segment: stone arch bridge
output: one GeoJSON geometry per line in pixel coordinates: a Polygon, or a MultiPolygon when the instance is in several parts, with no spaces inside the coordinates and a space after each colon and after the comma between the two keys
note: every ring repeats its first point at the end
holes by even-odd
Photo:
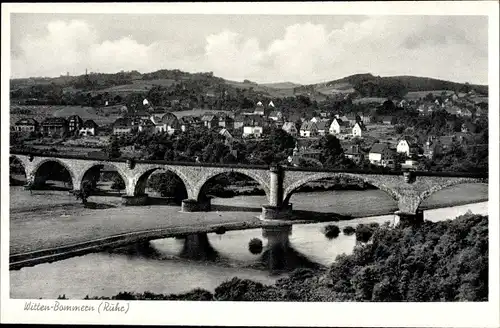
{"type": "Polygon", "coordinates": [[[247,176],[259,183],[261,187],[266,193],[268,204],[263,205],[261,218],[266,219],[282,219],[291,215],[292,207],[289,201],[293,192],[306,183],[332,177],[347,177],[368,183],[382,190],[388,194],[397,202],[399,210],[396,214],[401,218],[410,219],[423,219],[419,206],[423,200],[436,191],[458,184],[467,183],[488,183],[487,175],[477,175],[466,173],[426,172],[411,171],[399,172],[370,172],[355,170],[306,169],[272,166],[186,163],[146,160],[131,160],[121,159],[105,160],[84,156],[76,156],[53,154],[39,154],[23,152],[11,152],[10,156],[18,159],[24,167],[26,175],[28,181],[35,183],[44,178],[39,172],[44,163],[51,162],[57,162],[67,169],[71,177],[73,190],[79,190],[85,177],[97,167],[104,165],[113,166],[124,180],[126,193],[124,197],[124,203],[128,205],[144,205],[147,201],[145,190],[148,177],[156,170],[167,170],[176,174],[184,183],[188,197],[182,204],[182,211],[188,211],[209,210],[209,201],[201,200],[202,190],[207,181],[218,175],[231,172],[239,173],[247,176]]]}

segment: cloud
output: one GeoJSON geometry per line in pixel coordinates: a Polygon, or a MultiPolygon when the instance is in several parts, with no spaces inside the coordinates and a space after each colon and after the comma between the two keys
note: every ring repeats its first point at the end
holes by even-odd
{"type": "MultiPolygon", "coordinates": [[[[170,38],[160,39],[148,44],[138,42],[133,35],[125,35],[112,40],[101,40],[98,28],[82,20],[50,22],[46,27],[45,35],[36,38],[28,35],[19,41],[19,50],[12,59],[13,76],[54,76],[68,71],[73,74],[79,74],[87,68],[93,71],[112,72],[135,69],[143,72],[166,68],[193,71],[213,71],[216,75],[235,80],[251,79],[259,82],[286,81],[310,83],[328,80],[356,73],[372,72],[377,75],[417,75],[477,83],[487,83],[487,19],[482,17],[396,16],[373,16],[360,21],[351,21],[329,30],[324,25],[308,23],[294,24],[285,27],[282,34],[264,46],[258,38],[233,31],[230,27],[207,35],[203,42],[170,38]]],[[[182,34],[182,27],[178,28],[177,34],[182,34]]]]}

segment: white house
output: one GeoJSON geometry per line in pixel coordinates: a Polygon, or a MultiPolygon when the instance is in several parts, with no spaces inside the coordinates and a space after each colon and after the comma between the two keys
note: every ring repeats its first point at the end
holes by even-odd
{"type": "Polygon", "coordinates": [[[263,135],[263,127],[261,126],[255,125],[257,126],[248,125],[250,126],[244,126],[243,129],[243,135],[241,136],[245,137],[243,138],[252,136],[257,138],[263,135]]]}
{"type": "Polygon", "coordinates": [[[271,120],[275,121],[282,120],[283,118],[283,116],[281,112],[279,111],[273,111],[269,114],[268,118],[271,120]]]}
{"type": "Polygon", "coordinates": [[[92,120],[88,120],[86,121],[85,121],[79,131],[79,134],[85,136],[95,136],[97,133],[97,129],[98,127],[96,123],[92,120]]]}
{"type": "Polygon", "coordinates": [[[344,132],[345,130],[345,125],[343,121],[338,118],[335,118],[332,122],[329,128],[329,133],[332,134],[340,134],[344,132]]]}
{"type": "Polygon", "coordinates": [[[397,145],[396,150],[398,153],[402,153],[406,155],[406,156],[410,156],[418,152],[418,147],[415,143],[414,141],[407,137],[400,139],[397,145]]]}
{"type": "Polygon", "coordinates": [[[309,138],[310,137],[314,137],[318,135],[318,129],[316,123],[311,121],[307,122],[307,121],[302,123],[300,130],[300,136],[309,138]]]}
{"type": "Polygon", "coordinates": [[[363,131],[366,131],[366,126],[361,122],[356,122],[352,129],[352,133],[353,137],[360,137],[361,139],[363,131]]]}
{"type": "Polygon", "coordinates": [[[243,132],[242,137],[246,138],[247,137],[253,137],[258,138],[262,136],[263,132],[263,124],[262,120],[258,117],[254,117],[256,118],[247,118],[244,123],[243,126],[243,132]]]}
{"type": "Polygon", "coordinates": [[[285,122],[281,128],[289,134],[293,136],[297,136],[298,132],[294,122],[285,122]]]}
{"type": "Polygon", "coordinates": [[[154,133],[156,129],[156,125],[150,120],[141,120],[141,121],[138,128],[139,132],[152,133],[154,133]]]}
{"type": "Polygon", "coordinates": [[[395,167],[394,153],[388,146],[387,144],[382,144],[378,143],[373,145],[369,153],[369,160],[371,164],[380,166],[389,167],[395,167]]]}

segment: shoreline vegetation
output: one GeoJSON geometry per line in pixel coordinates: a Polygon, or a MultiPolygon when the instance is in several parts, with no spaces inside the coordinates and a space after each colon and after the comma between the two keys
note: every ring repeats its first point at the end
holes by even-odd
{"type": "MultiPolygon", "coordinates": [[[[221,284],[212,292],[197,288],[185,293],[175,294],[157,294],[147,291],[140,293],[121,292],[111,297],[91,296],[83,299],[102,300],[165,300],[230,301],[391,301],[488,301],[488,216],[476,215],[469,212],[452,220],[433,222],[427,221],[417,226],[405,226],[391,227],[387,224],[371,227],[371,235],[357,243],[351,255],[339,255],[334,263],[327,268],[297,268],[289,276],[278,279],[274,285],[267,285],[249,280],[235,277],[221,284]]],[[[64,294],[58,299],[67,299],[64,294]]]]}

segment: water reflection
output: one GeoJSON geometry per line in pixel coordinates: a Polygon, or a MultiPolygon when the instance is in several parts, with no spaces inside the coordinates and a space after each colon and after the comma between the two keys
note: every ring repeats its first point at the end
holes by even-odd
{"type": "MultiPolygon", "coordinates": [[[[229,231],[222,235],[209,234],[208,239],[211,245],[217,252],[222,262],[197,261],[180,259],[180,255],[184,246],[184,240],[172,238],[152,241],[147,245],[139,245],[125,252],[103,253],[91,254],[51,263],[47,263],[10,272],[11,298],[54,298],[65,293],[67,297],[80,299],[86,296],[112,296],[121,291],[141,292],[148,291],[165,294],[186,292],[198,287],[213,291],[219,284],[236,276],[243,279],[250,279],[266,284],[272,284],[278,278],[270,275],[267,270],[259,270],[252,266],[260,260],[262,254],[252,254],[248,248],[248,242],[253,238],[263,238],[261,229],[239,231],[229,231]]],[[[346,236],[342,231],[337,238],[329,240],[323,233],[324,223],[316,224],[294,225],[289,241],[291,247],[312,262],[327,266],[333,262],[338,255],[351,253],[356,243],[354,235],[346,236]]],[[[424,219],[434,221],[452,218],[465,213],[470,209],[474,213],[488,215],[488,202],[476,204],[424,211],[424,219]]],[[[346,226],[356,227],[357,223],[366,223],[375,222],[381,224],[394,218],[386,215],[334,223],[342,230],[346,226]]]]}

